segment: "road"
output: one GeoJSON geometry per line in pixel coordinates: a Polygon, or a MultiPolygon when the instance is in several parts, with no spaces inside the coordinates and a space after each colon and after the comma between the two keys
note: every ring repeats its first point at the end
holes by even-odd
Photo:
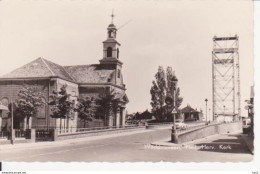
{"type": "Polygon", "coordinates": [[[210,162],[215,161],[228,161],[232,162],[245,161],[250,161],[253,157],[249,152],[239,135],[226,135],[216,136],[198,141],[196,141],[188,145],[189,148],[178,145],[176,149],[170,149],[167,147],[150,146],[150,143],[170,137],[171,128],[166,129],[160,129],[146,130],[128,134],[123,134],[119,136],[113,136],[89,140],[88,138],[82,139],[76,139],[68,141],[40,143],[38,147],[36,142],[32,147],[30,144],[21,146],[20,148],[13,147],[4,149],[5,148],[0,149],[0,161],[17,161],[31,162],[36,161],[43,162],[52,161],[69,162],[73,161],[82,162],[80,161],[89,162],[101,162],[105,161],[110,162],[126,162],[149,161],[156,162],[161,161],[166,161],[175,162],[179,161],[184,162],[191,162],[206,161],[210,162]],[[199,149],[192,147],[204,147],[199,149]],[[213,150],[212,147],[216,147],[213,150]]]}

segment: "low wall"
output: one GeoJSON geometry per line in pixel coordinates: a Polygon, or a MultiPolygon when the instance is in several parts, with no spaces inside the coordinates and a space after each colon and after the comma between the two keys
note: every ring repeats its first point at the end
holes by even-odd
{"type": "Polygon", "coordinates": [[[187,142],[202,138],[212,135],[219,134],[223,134],[237,132],[242,132],[242,122],[235,122],[231,123],[226,123],[220,124],[206,125],[208,126],[198,128],[193,130],[189,130],[184,132],[178,133],[172,133],[172,142],[179,144],[186,142],[187,142]]]}
{"type": "MultiPolygon", "coordinates": [[[[35,129],[27,129],[24,137],[15,137],[16,133],[15,135],[15,131],[13,128],[11,135],[11,137],[0,138],[0,144],[9,144],[13,143],[11,141],[12,138],[14,144],[25,143],[31,143],[35,142],[36,135],[35,133],[35,129]]],[[[9,134],[10,136],[10,131],[9,134]]]]}
{"type": "Polygon", "coordinates": [[[134,127],[136,128],[120,129],[108,129],[96,131],[77,132],[73,133],[63,134],[58,135],[58,130],[55,130],[54,137],[54,139],[52,140],[56,141],[70,139],[81,138],[83,137],[96,136],[110,134],[120,133],[124,132],[128,132],[137,130],[141,129],[145,129],[145,127],[134,127]]]}
{"type": "MultiPolygon", "coordinates": [[[[21,138],[17,138],[14,140],[14,144],[27,143],[31,143],[33,142],[29,139],[21,138]]],[[[5,139],[0,139],[0,145],[3,144],[11,144],[11,140],[5,139]]]]}

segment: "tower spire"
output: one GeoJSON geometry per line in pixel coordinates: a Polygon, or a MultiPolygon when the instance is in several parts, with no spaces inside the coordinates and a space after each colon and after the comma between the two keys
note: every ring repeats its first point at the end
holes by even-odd
{"type": "Polygon", "coordinates": [[[111,17],[111,22],[113,25],[113,18],[115,17],[114,12],[114,10],[112,10],[112,14],[110,15],[111,17]]]}

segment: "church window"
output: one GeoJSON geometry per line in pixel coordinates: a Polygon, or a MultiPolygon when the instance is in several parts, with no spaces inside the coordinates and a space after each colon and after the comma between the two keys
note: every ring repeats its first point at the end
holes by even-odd
{"type": "Polygon", "coordinates": [[[120,78],[121,73],[119,69],[118,72],[118,78],[120,78]]]}
{"type": "Polygon", "coordinates": [[[1,103],[5,106],[8,106],[9,102],[8,98],[4,97],[0,102],[1,103]]]}
{"type": "Polygon", "coordinates": [[[109,38],[112,38],[112,31],[109,31],[108,34],[109,34],[109,38]]]}
{"type": "MultiPolygon", "coordinates": [[[[36,115],[37,118],[46,118],[46,105],[44,104],[38,108],[36,115]]],[[[43,97],[42,99],[43,99],[45,104],[46,101],[43,97]]]]}
{"type": "Polygon", "coordinates": [[[109,47],[107,49],[107,57],[112,57],[112,49],[113,48],[109,47]]]}
{"type": "Polygon", "coordinates": [[[117,58],[119,58],[119,49],[117,47],[117,58]]]}
{"type": "MultiPolygon", "coordinates": [[[[5,98],[1,99],[0,104],[1,104],[8,107],[10,110],[9,106],[9,102],[8,98],[4,97],[5,98]]],[[[2,113],[2,118],[8,118],[9,113],[8,115],[9,112],[4,110],[3,110],[2,113]]],[[[0,115],[1,117],[1,112],[0,115]]],[[[1,124],[0,126],[1,128],[1,124]]]]}

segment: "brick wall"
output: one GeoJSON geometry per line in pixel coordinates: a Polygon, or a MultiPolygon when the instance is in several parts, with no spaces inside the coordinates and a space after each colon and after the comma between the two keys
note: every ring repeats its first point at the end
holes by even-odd
{"type": "MultiPolygon", "coordinates": [[[[0,81],[0,100],[4,99],[2,98],[7,98],[9,101],[9,103],[14,102],[18,99],[18,94],[21,89],[25,86],[37,87],[42,93],[47,103],[49,95],[49,80],[47,79],[45,80],[14,80],[12,81],[8,80],[4,81],[0,81]]],[[[32,118],[32,127],[46,127],[48,123],[50,126],[54,125],[55,119],[49,118],[48,119],[49,108],[47,104],[44,107],[40,108],[40,111],[37,116],[32,118]],[[49,123],[46,122],[48,121],[49,123]]],[[[8,119],[3,119],[2,123],[2,127],[9,122],[10,122],[10,118],[8,119]]],[[[53,89],[54,83],[51,84],[51,89],[53,89]]],[[[24,125],[20,123],[20,127],[24,125]]],[[[16,125],[17,127],[17,122],[16,125]]]]}
{"type": "MultiPolygon", "coordinates": [[[[109,91],[109,87],[103,88],[105,87],[88,86],[80,86],[79,89],[79,98],[94,97],[94,99],[96,99],[100,97],[100,94],[108,93],[109,91]]],[[[94,120],[88,122],[85,126],[89,128],[92,127],[100,127],[104,126],[105,122],[104,124],[103,116],[99,115],[96,115],[96,119],[92,119],[94,120]]],[[[80,128],[84,127],[84,123],[79,119],[78,120],[78,127],[80,128]]]]}

